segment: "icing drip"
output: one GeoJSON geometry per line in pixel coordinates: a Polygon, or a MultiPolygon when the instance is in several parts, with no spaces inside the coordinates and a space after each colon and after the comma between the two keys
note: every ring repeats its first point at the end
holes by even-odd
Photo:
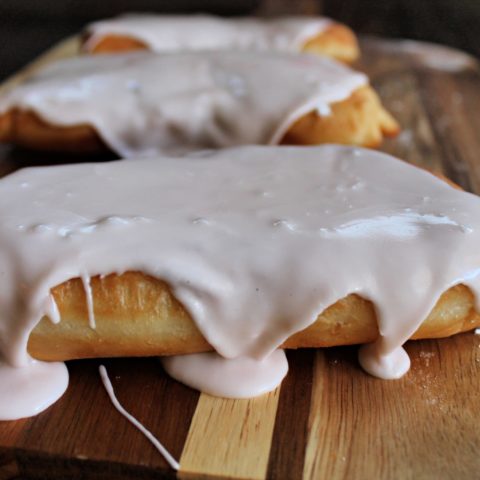
{"type": "Polygon", "coordinates": [[[312,111],[327,113],[331,104],[348,98],[353,91],[367,83],[365,76],[329,59],[306,55],[274,54],[231,52],[205,52],[156,55],[147,52],[123,55],[86,56],[59,62],[46,68],[27,82],[0,96],[0,113],[16,108],[30,110],[54,125],[70,126],[84,124],[91,125],[110,148],[124,157],[141,156],[153,156],[163,151],[179,151],[202,148],[216,148],[244,144],[277,144],[295,120],[312,111]]]}
{"type": "Polygon", "coordinates": [[[102,364],[99,368],[100,377],[108,395],[112,403],[119,413],[121,414],[141,432],[154,446],[168,463],[173,470],[179,470],[180,466],[179,464],[168,451],[151,432],[147,429],[121,405],[116,396],[106,369],[102,364]]]}
{"type": "MultiPolygon", "coordinates": [[[[43,315],[57,316],[51,302],[51,289],[72,278],[82,277],[85,285],[93,275],[139,271],[168,282],[176,298],[185,306],[202,334],[219,355],[231,360],[219,361],[215,354],[190,357],[220,373],[255,365],[259,379],[270,371],[268,365],[273,360],[275,378],[268,378],[272,387],[284,376],[280,351],[266,357],[295,333],[312,324],[321,311],[353,292],[375,303],[380,339],[360,350],[360,361],[367,371],[383,378],[399,378],[408,368],[408,358],[400,346],[416,331],[443,292],[461,282],[472,289],[479,305],[480,279],[480,198],[453,188],[432,175],[379,152],[337,146],[282,148],[249,146],[178,157],[26,169],[0,180],[0,354],[6,364],[29,367],[26,347],[29,335],[43,315]]],[[[202,388],[218,388],[204,379],[195,379],[196,361],[179,358],[165,362],[176,376],[202,388]]],[[[5,400],[0,394],[0,410],[5,400]]]]}
{"type": "Polygon", "coordinates": [[[96,328],[96,324],[94,311],[92,290],[90,281],[90,277],[85,273],[81,275],[81,278],[85,293],[87,306],[88,316],[90,328],[94,329],[96,328]]]}
{"type": "Polygon", "coordinates": [[[35,415],[43,411],[58,400],[64,393],[68,385],[68,371],[64,363],[48,363],[29,359],[26,365],[19,367],[14,367],[3,361],[0,361],[0,420],[14,420],[35,415]]]}
{"type": "Polygon", "coordinates": [[[359,362],[363,369],[372,375],[384,379],[397,379],[402,377],[410,369],[410,359],[407,353],[402,347],[398,347],[390,351],[382,352],[382,346],[380,341],[360,347],[358,355],[359,362]]]}
{"type": "Polygon", "coordinates": [[[271,391],[278,387],[288,371],[288,362],[283,350],[274,350],[272,353],[260,360],[249,357],[239,357],[232,359],[227,359],[214,352],[168,357],[162,358],[162,363],[168,374],[177,380],[191,387],[215,396],[231,398],[251,398],[271,391]]]}
{"type": "Polygon", "coordinates": [[[170,15],[136,14],[95,22],[87,27],[87,32],[90,36],[84,48],[91,50],[104,37],[108,35],[127,36],[141,41],[154,51],[161,52],[210,49],[215,50],[271,50],[289,52],[299,52],[306,41],[319,34],[332,24],[330,19],[315,17],[286,17],[273,19],[243,18],[229,19],[205,15],[178,16],[170,15]]]}
{"type": "Polygon", "coordinates": [[[52,294],[50,294],[47,301],[48,302],[46,306],[45,311],[46,316],[48,316],[52,322],[56,324],[60,322],[61,318],[59,310],[57,305],[55,299],[52,294]]]}

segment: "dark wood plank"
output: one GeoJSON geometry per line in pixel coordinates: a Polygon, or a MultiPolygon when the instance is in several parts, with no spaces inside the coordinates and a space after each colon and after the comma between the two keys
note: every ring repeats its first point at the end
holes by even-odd
{"type": "MultiPolygon", "coordinates": [[[[99,361],[69,362],[70,385],[65,395],[50,409],[28,421],[27,428],[22,428],[22,422],[0,422],[0,435],[2,447],[8,441],[10,447],[14,446],[20,471],[25,475],[36,475],[44,469],[48,471],[54,462],[56,472],[68,471],[72,468],[89,475],[101,471],[101,475],[115,477],[121,474],[129,479],[133,471],[128,466],[135,465],[141,467],[142,479],[161,474],[170,477],[174,475],[168,465],[144,436],[122,417],[113,407],[100,380],[98,372],[99,361]],[[16,437],[9,432],[15,428],[16,437]]],[[[119,359],[104,361],[118,397],[123,406],[157,436],[175,458],[179,458],[185,441],[198,398],[199,393],[172,380],[163,372],[157,359],[119,359]]]]}
{"type": "Polygon", "coordinates": [[[20,468],[16,452],[16,446],[20,437],[28,430],[29,426],[33,420],[31,419],[22,419],[15,422],[0,422],[0,436],[1,440],[0,445],[0,480],[8,479],[16,477],[20,472],[20,468]]]}
{"type": "Polygon", "coordinates": [[[18,168],[18,165],[10,158],[11,152],[11,148],[6,145],[0,145],[0,178],[12,172],[18,168]]]}
{"type": "Polygon", "coordinates": [[[296,478],[303,469],[308,431],[308,420],[311,402],[314,350],[292,351],[287,353],[290,368],[289,374],[282,384],[277,412],[275,427],[273,435],[267,478],[277,480],[296,478]]]}

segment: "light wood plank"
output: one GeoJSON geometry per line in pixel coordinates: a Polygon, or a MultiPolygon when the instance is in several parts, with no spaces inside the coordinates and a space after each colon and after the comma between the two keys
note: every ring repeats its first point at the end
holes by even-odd
{"type": "Polygon", "coordinates": [[[264,479],[266,476],[272,437],[277,410],[280,388],[268,394],[254,399],[244,400],[236,400],[217,398],[202,393],[195,412],[180,462],[181,467],[180,478],[188,478],[190,473],[194,475],[213,476],[233,478],[264,479]]]}
{"type": "Polygon", "coordinates": [[[401,132],[396,138],[384,140],[381,150],[436,173],[443,173],[443,168],[441,150],[436,142],[429,115],[419,90],[419,82],[412,62],[408,56],[386,54],[383,51],[384,42],[376,42],[371,40],[362,42],[362,58],[357,66],[369,74],[370,80],[387,110],[391,112],[401,126],[401,132]]]}

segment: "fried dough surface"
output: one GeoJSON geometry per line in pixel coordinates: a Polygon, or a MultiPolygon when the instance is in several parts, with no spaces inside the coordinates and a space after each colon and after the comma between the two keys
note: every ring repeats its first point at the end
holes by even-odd
{"type": "MultiPolygon", "coordinates": [[[[341,143],[369,147],[378,146],[384,135],[391,136],[398,134],[399,126],[390,114],[383,108],[377,95],[370,86],[364,86],[354,91],[350,97],[343,101],[332,104],[330,116],[321,116],[315,112],[308,113],[295,122],[286,133],[280,143],[296,145],[313,145],[325,143],[341,143]]],[[[88,125],[66,126],[54,125],[43,120],[34,112],[27,110],[14,110],[0,116],[0,142],[11,143],[36,150],[62,152],[77,154],[94,154],[109,151],[107,147],[93,127],[88,125]]]]}
{"type": "Polygon", "coordinates": [[[325,30],[316,36],[308,40],[302,48],[302,52],[329,56],[337,60],[347,63],[351,63],[359,58],[360,52],[357,39],[353,31],[344,24],[334,23],[325,30]]]}
{"type": "MultiPolygon", "coordinates": [[[[121,275],[110,275],[102,278],[94,277],[91,282],[96,323],[96,329],[90,328],[85,294],[80,278],[72,279],[54,288],[52,292],[61,314],[61,322],[55,325],[47,318],[43,318],[31,334],[28,346],[29,353],[36,358],[44,360],[62,360],[97,357],[173,355],[201,352],[212,350],[181,303],[176,300],[165,282],[138,272],[127,272],[121,275]]],[[[310,327],[291,336],[283,345],[287,348],[324,347],[372,342],[379,336],[374,305],[369,301],[353,294],[338,301],[321,313],[310,327]]],[[[444,292],[429,315],[411,338],[416,339],[445,337],[480,326],[480,315],[475,311],[473,294],[465,285],[457,285],[444,292]]]]}
{"type": "Polygon", "coordinates": [[[378,147],[385,136],[390,137],[399,133],[399,126],[393,117],[384,109],[376,92],[369,85],[355,90],[348,99],[332,104],[329,116],[322,116],[315,112],[308,113],[295,122],[286,133],[282,140],[281,144],[300,145],[315,145],[327,143],[332,143],[363,146],[371,148],[378,147]]]}
{"type": "Polygon", "coordinates": [[[35,150],[54,152],[62,152],[76,154],[95,154],[109,151],[108,148],[100,138],[93,127],[86,125],[79,125],[66,127],[53,125],[45,121],[33,111],[15,109],[0,116],[0,142],[5,143],[10,143],[27,148],[35,150]]]}

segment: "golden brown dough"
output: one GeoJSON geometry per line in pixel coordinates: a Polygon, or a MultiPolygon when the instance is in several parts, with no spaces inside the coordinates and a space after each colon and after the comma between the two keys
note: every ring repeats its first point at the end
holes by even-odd
{"type": "MultiPolygon", "coordinates": [[[[346,26],[338,23],[334,23],[322,32],[307,41],[302,49],[303,52],[328,56],[343,62],[349,63],[355,61],[359,56],[359,49],[356,37],[352,30],[346,26]]],[[[84,38],[83,50],[91,54],[114,53],[120,53],[128,51],[141,50],[145,50],[149,47],[140,40],[127,36],[110,34],[102,38],[90,48],[88,48],[88,36],[84,38]]]]}
{"type": "Polygon", "coordinates": [[[351,63],[359,58],[360,52],[357,39],[353,31],[344,24],[334,23],[325,30],[316,36],[306,42],[302,49],[303,52],[328,56],[340,61],[347,63],[351,63]]]}
{"type": "MultiPolygon", "coordinates": [[[[117,35],[108,35],[102,38],[90,49],[87,48],[85,42],[82,48],[85,51],[91,54],[101,54],[122,53],[130,51],[143,50],[148,50],[148,46],[141,41],[127,36],[117,35]]],[[[86,36],[84,41],[86,42],[90,37],[86,36]]]]}
{"type": "Polygon", "coordinates": [[[77,154],[95,154],[109,151],[108,149],[92,127],[88,125],[83,125],[64,127],[52,125],[41,119],[38,115],[31,111],[23,110],[12,110],[0,116],[0,142],[5,143],[11,143],[20,146],[36,150],[55,152],[63,152],[77,154]]]}
{"type": "Polygon", "coordinates": [[[358,89],[346,100],[335,103],[331,106],[331,114],[327,116],[319,116],[315,111],[303,116],[292,125],[282,140],[281,144],[306,145],[312,145],[328,143],[355,145],[373,148],[378,147],[384,136],[395,136],[399,131],[399,126],[393,118],[382,106],[379,98],[375,91],[369,86],[365,86],[358,89]]]}
{"type": "MultiPolygon", "coordinates": [[[[181,304],[175,299],[166,283],[138,272],[128,272],[121,275],[110,275],[103,278],[95,277],[91,281],[97,327],[94,331],[89,326],[85,293],[80,279],[72,279],[54,288],[52,292],[60,311],[62,320],[59,324],[53,324],[44,317],[31,334],[28,349],[33,357],[45,360],[62,360],[95,357],[126,356],[143,356],[183,354],[207,351],[211,348],[181,304]]],[[[353,294],[340,300],[320,314],[314,324],[289,338],[285,344],[285,348],[322,347],[370,342],[378,337],[377,323],[373,303],[353,294]]],[[[480,326],[480,315],[475,311],[473,294],[465,285],[458,285],[445,292],[412,338],[416,339],[445,337],[480,326]]]]}
{"type": "MultiPolygon", "coordinates": [[[[365,86],[358,89],[347,99],[332,105],[332,115],[322,117],[313,112],[302,117],[286,132],[281,144],[312,145],[326,143],[342,143],[369,147],[376,146],[380,143],[384,135],[390,136],[398,134],[399,129],[398,124],[382,106],[378,97],[370,86],[365,86]]],[[[57,126],[46,122],[33,112],[26,110],[14,110],[0,116],[0,142],[11,143],[32,149],[80,154],[91,154],[100,153],[109,150],[92,127],[87,125],[69,126],[57,126]]]]}

